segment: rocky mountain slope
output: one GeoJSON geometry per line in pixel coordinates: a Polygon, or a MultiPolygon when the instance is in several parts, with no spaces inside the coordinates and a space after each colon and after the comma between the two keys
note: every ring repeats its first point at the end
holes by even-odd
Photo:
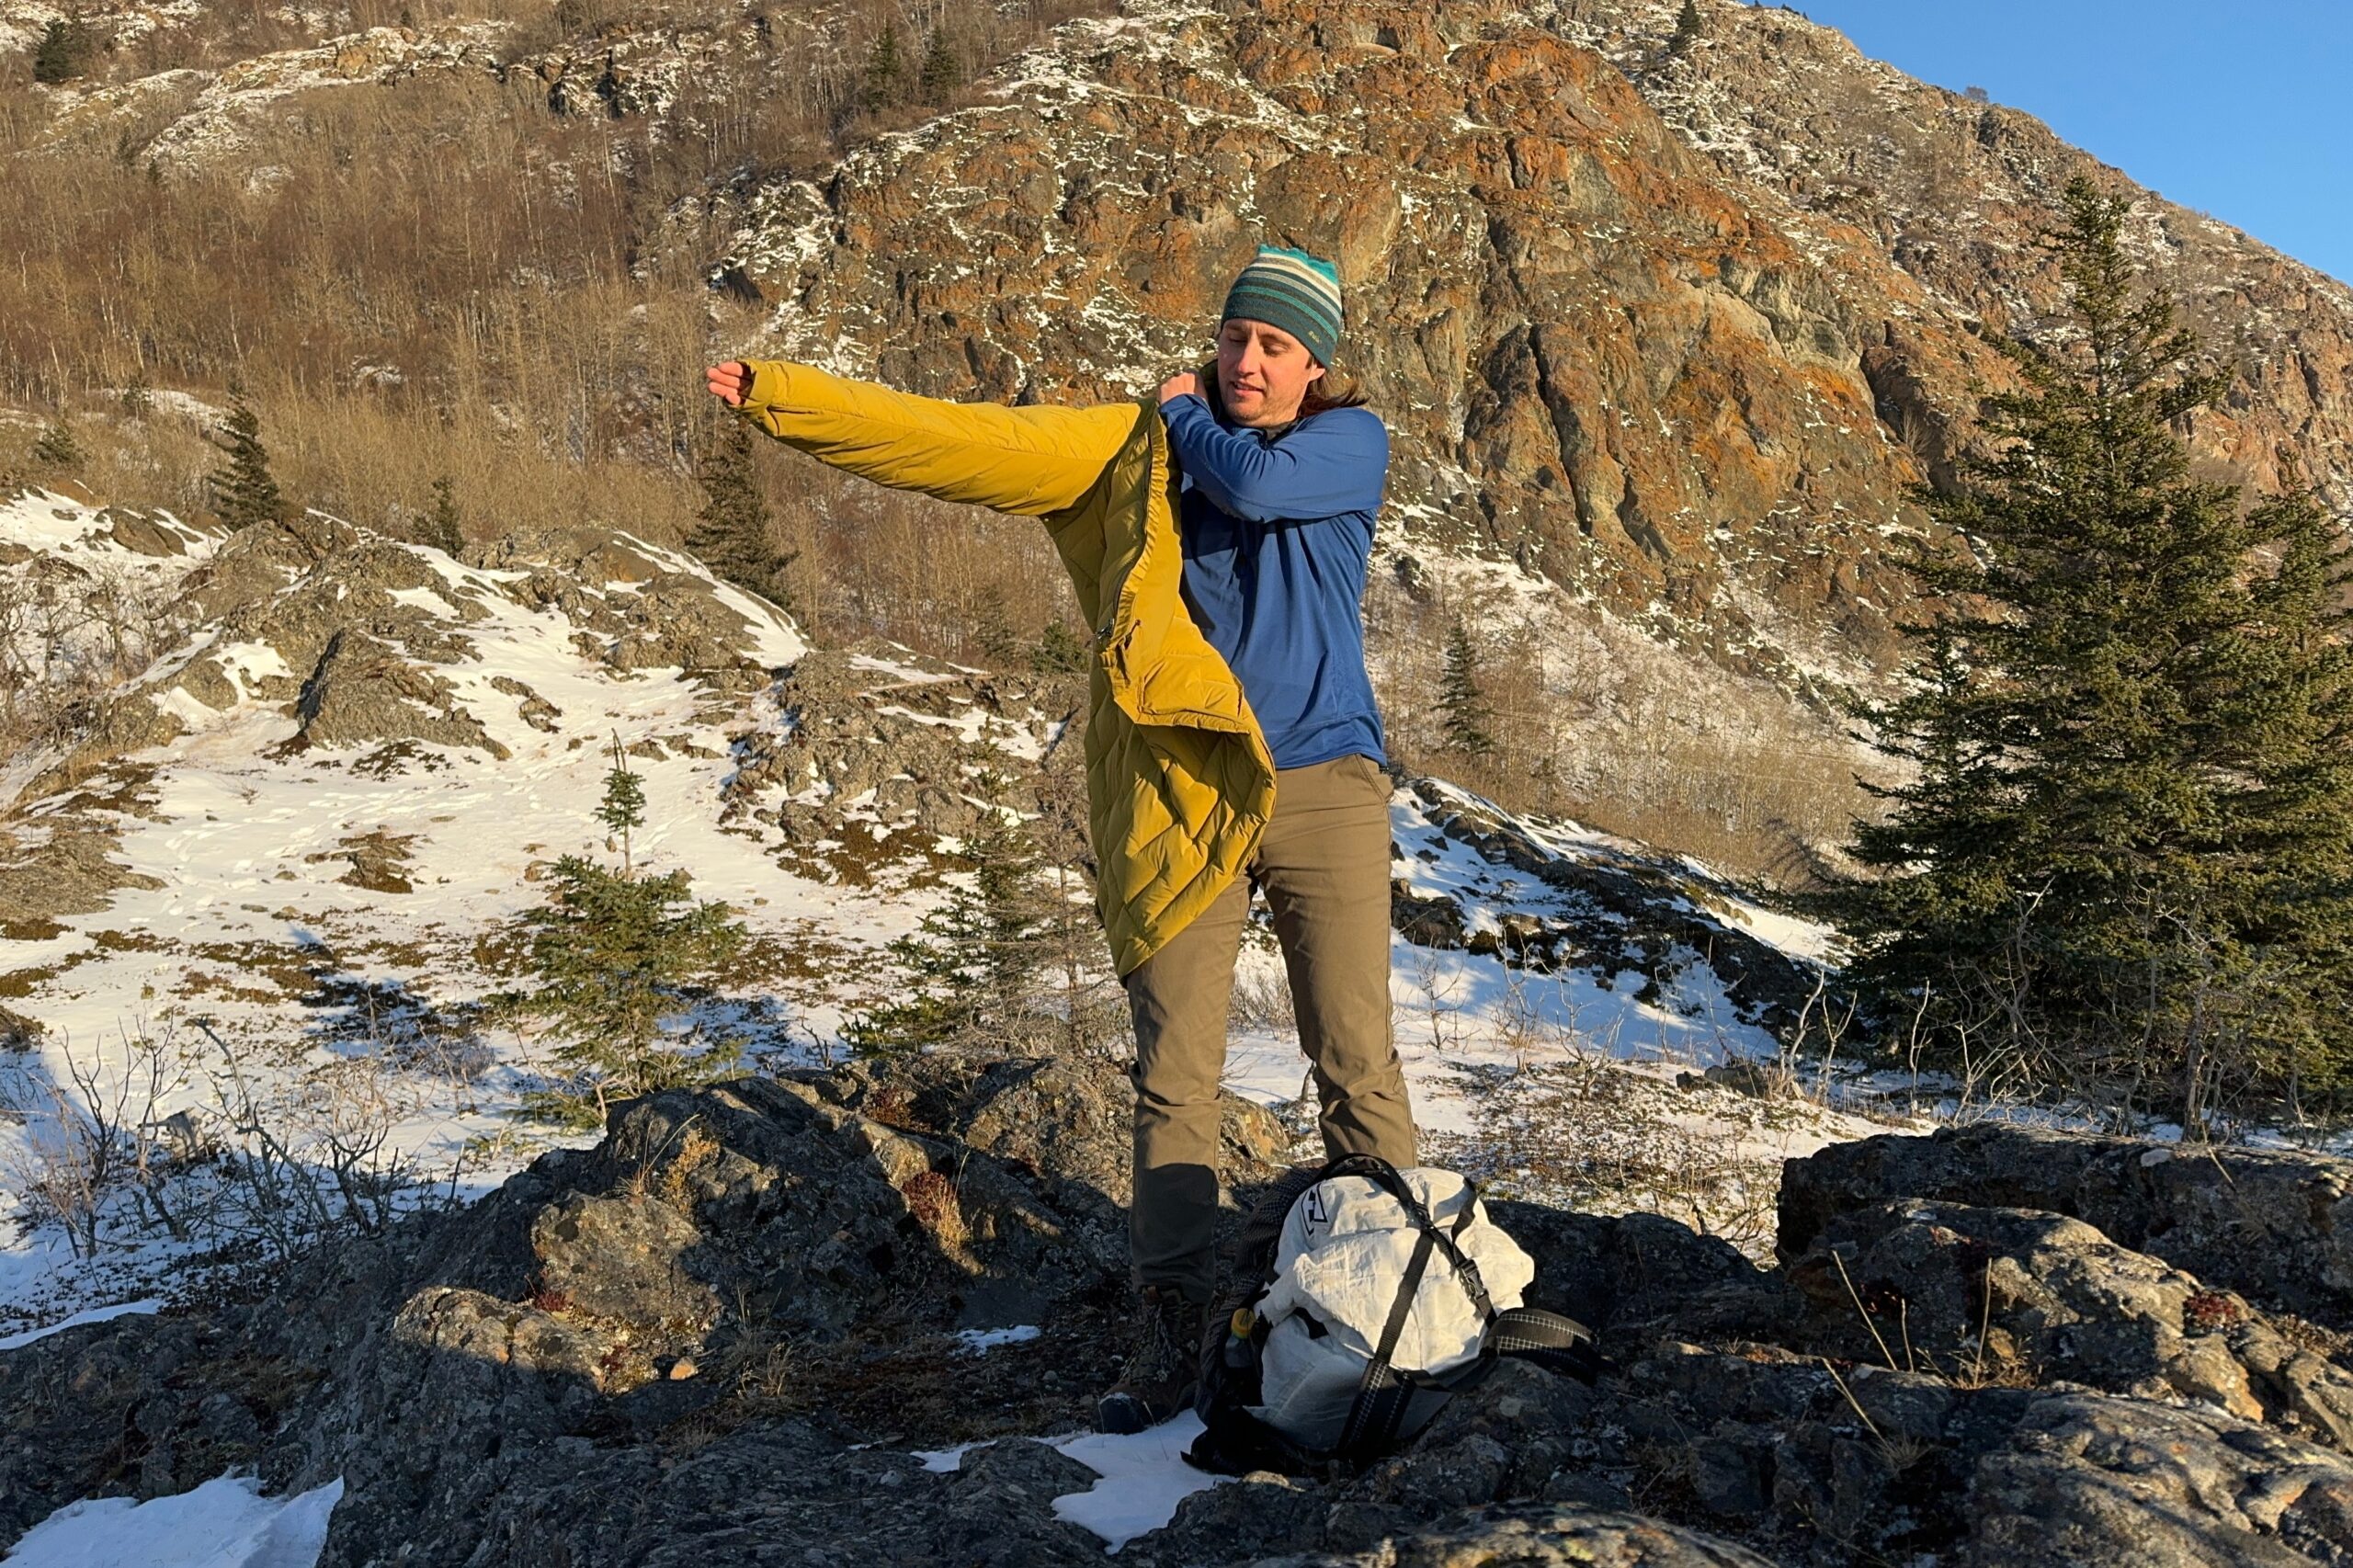
{"type": "MultiPolygon", "coordinates": [[[[1680,0],[1563,0],[1426,8],[1139,0],[1112,16],[1078,17],[968,85],[943,112],[894,109],[838,158],[745,141],[746,105],[790,117],[858,75],[876,17],[710,5],[569,6],[518,18],[494,7],[384,27],[373,9],[278,13],[260,30],[199,6],[85,7],[90,26],[120,40],[102,78],[34,92],[25,166],[101,152],[172,182],[210,178],[255,224],[285,223],[312,186],[278,187],[324,141],[347,162],[401,157],[433,118],[501,153],[444,208],[513,197],[499,222],[527,236],[593,222],[627,262],[609,286],[571,282],[523,241],[509,277],[449,270],[474,241],[436,230],[398,260],[363,237],[319,250],[319,266],[426,302],[454,276],[513,306],[516,321],[452,344],[347,336],[348,312],[302,325],[349,347],[331,396],[356,430],[393,411],[458,410],[578,463],[674,461],[706,355],[790,353],[955,398],[1130,396],[1197,351],[1223,280],[1261,239],[1291,239],[1338,256],[1357,306],[1347,363],[1396,428],[1398,459],[1368,613],[1384,695],[1412,738],[1449,622],[1460,616],[1527,667],[1530,778],[1597,811],[1635,792],[1661,799],[1617,818],[1704,843],[1726,822],[1754,867],[1787,840],[1818,846],[1844,830],[1856,755],[1821,705],[1827,685],[1886,669],[1908,590],[1886,563],[1891,537],[1921,525],[1907,486],[1947,477],[1978,387],[2006,374],[1980,333],[2047,331],[2058,291],[2035,237],[2069,174],[2131,186],[2021,113],[1910,81],[1790,8],[1701,0],[1698,38],[1669,49],[1680,0]],[[1764,801],[1707,783],[1728,775],[1773,782],[1764,801]],[[1495,562],[1553,586],[1496,593],[1495,562]]],[[[2353,294],[2242,233],[2150,197],[2132,240],[2235,381],[2191,433],[2208,472],[2264,489],[2302,475],[2339,506],[2353,503],[2353,294]]],[[[357,460],[339,481],[384,510],[333,509],[393,529],[415,501],[357,460]]],[[[56,7],[14,0],[0,23],[27,48],[56,7]]],[[[794,508],[838,512],[835,493],[796,480],[794,508]]]]}
{"type": "MultiPolygon", "coordinates": [[[[0,653],[55,721],[0,776],[0,1157],[17,1242],[0,1254],[0,1327],[202,1278],[203,1299],[0,1349],[0,1540],[82,1498],[188,1498],[249,1467],[299,1506],[327,1562],[1101,1561],[1176,1564],[2353,1562],[2344,1167],[2318,1159],[1988,1131],[1823,1148],[1877,1130],[1791,1096],[1782,1040],[1830,950],[1703,867],[1409,775],[1392,801],[1397,1028],[1436,1157],[1482,1176],[1538,1260],[1546,1300],[1601,1328],[1611,1368],[1592,1389],[1514,1367],[1461,1402],[1411,1454],[1357,1477],[1194,1487],[1165,1460],[1064,1438],[1117,1354],[1121,1085],[1108,1059],[839,1064],[841,1016],[895,984],[880,953],[938,900],[1002,775],[1022,810],[1053,811],[1079,703],[1071,677],[967,667],[871,640],[830,647],[625,520],[482,524],[458,558],[322,512],[230,537],[196,514],[59,488],[0,499],[0,653]],[[540,1041],[483,1023],[481,998],[515,976],[511,923],[556,855],[616,853],[588,815],[614,742],[646,780],[654,818],[635,851],[736,906],[754,934],[740,966],[676,1022],[758,1075],[625,1107],[599,1136],[563,1141],[506,1116],[547,1064],[540,1041]],[[111,1107],[155,1165],[100,1204],[85,1250],[32,1186],[78,1096],[111,1107]],[[336,1247],[255,1208],[260,1169],[314,1192],[336,1247]],[[1180,1506],[1116,1526],[1107,1465],[1180,1506]],[[213,1265],[299,1257],[257,1285],[213,1265]]],[[[1669,51],[1677,0],[1408,6],[1141,1],[1066,24],[949,111],[869,138],[840,159],[699,170],[627,246],[637,274],[709,285],[678,359],[790,353],[949,397],[1123,397],[1195,353],[1223,278],[1265,238],[1338,256],[1358,324],[1348,360],[1399,435],[1370,619],[1384,691],[1412,692],[1446,621],[1527,632],[1557,773],[1597,799],[1663,775],[1738,774],[1799,737],[1845,772],[1843,744],[1801,705],[1888,665],[1904,589],[1884,563],[1914,481],[1948,475],[1976,385],[2004,373],[1980,331],[2041,331],[2056,295],[2031,239],[2059,183],[2089,162],[2025,116],[1909,82],[1790,10],[1700,0],[1700,39],[1669,51]]],[[[143,160],[156,184],[226,172],[259,213],[324,105],[443,89],[516,137],[518,188],[560,227],[596,187],[650,180],[731,101],[757,103],[837,13],[617,6],[369,27],[344,11],[249,17],[268,49],[214,59],[203,6],[88,9],[127,49],[181,39],[202,61],[29,95],[24,152],[143,160]],[[539,118],[654,127],[594,162],[540,156],[539,118]]],[[[2191,434],[2210,472],[2353,500],[2353,296],[2227,227],[2152,199],[2134,241],[2236,379],[2191,434]]],[[[682,392],[654,384],[644,303],[527,276],[533,310],[610,312],[591,352],[629,361],[538,439],[570,460],[669,461],[682,392]]],[[[1300,1064],[1272,955],[1251,949],[1234,1015],[1227,1173],[1244,1192],[1298,1153],[1300,1064]]],[[[368,358],[332,374],[388,403],[431,372],[368,358]]],[[[55,8],[5,0],[0,29],[28,44],[55,8]]]]}
{"type": "MultiPolygon", "coordinates": [[[[1353,1476],[1211,1483],[1177,1461],[1181,1426],[1120,1446],[1074,1434],[1124,1333],[1125,1081],[1114,1055],[943,1056],[840,1064],[829,1040],[844,1007],[890,982],[876,949],[938,896],[984,766],[1049,800],[1075,693],[877,649],[810,649],[787,619],[667,550],[593,528],[447,556],[320,516],[235,534],[40,493],[0,508],[12,550],[0,578],[36,603],[126,602],[164,652],[100,704],[108,746],[27,761],[7,870],[11,1090],[0,1153],[19,1174],[54,1128],[37,1088],[136,1089],[143,1039],[184,1025],[146,1185],[104,1207],[89,1259],[16,1187],[9,1304],[36,1317],[177,1279],[174,1304],[0,1342],[0,1538],[58,1552],[139,1519],[160,1539],[227,1497],[275,1559],[327,1564],[868,1561],[1185,1564],[1616,1563],[2338,1562],[2353,1551],[2353,1306],[2342,1257],[2347,1168],[2328,1159],[1981,1129],[1898,1137],[1786,1095],[1779,1041],[1828,957],[1821,934],[1773,915],[1703,869],[1562,822],[1516,817],[1439,779],[1407,779],[1393,802],[1396,1024],[1433,1157],[1478,1175],[1539,1265],[1540,1301],[1597,1327],[1608,1369],[1590,1388],[1515,1364],[1459,1401],[1412,1449],[1353,1476]],[[623,1105],[589,1141],[521,1138],[502,1115],[541,1066],[529,1040],[483,1028],[470,1003],[506,976],[499,937],[544,858],[597,845],[585,811],[616,736],[655,807],[637,852],[738,902],[756,940],[695,1017],[761,1073],[623,1105]],[[358,1196],[318,1230],[269,1231],[254,1205],[252,1128],[268,1128],[290,1177],[358,1196]],[[358,1127],[384,1163],[339,1165],[358,1127]]],[[[1298,1061],[1267,953],[1250,951],[1235,1025],[1223,1163],[1238,1205],[1304,1148],[1298,1061]]],[[[59,666],[110,637],[102,618],[66,616],[59,666]]]]}
{"type": "MultiPolygon", "coordinates": [[[[1107,22],[1072,24],[1006,75],[987,102],[858,149],[828,174],[716,192],[739,233],[715,269],[769,298],[771,314],[745,347],[801,356],[942,396],[1012,399],[1120,395],[1195,352],[1226,279],[1259,240],[1283,237],[1338,258],[1356,324],[1344,358],[1399,434],[1394,514],[1407,540],[1497,550],[1657,631],[1782,679],[1885,659],[1904,590],[1883,563],[1889,534],[1919,525],[1904,487],[1947,472],[1979,384],[2003,378],[1979,331],[2038,333],[2057,302],[2054,275],[2034,244],[2067,176],[2097,166],[2026,116],[1913,83],[1790,11],[1709,0],[1701,41],[1671,56],[1669,0],[1399,7],[1283,0],[1222,8],[1150,0],[1107,22]]],[[[2154,278],[2178,291],[2238,387],[2193,436],[2218,471],[2273,486],[2290,457],[2339,505],[2353,499],[2353,293],[2220,224],[2150,199],[2135,239],[2154,278]]]]}

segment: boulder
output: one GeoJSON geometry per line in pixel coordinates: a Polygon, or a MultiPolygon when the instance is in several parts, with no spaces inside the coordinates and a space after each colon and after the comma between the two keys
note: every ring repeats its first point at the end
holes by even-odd
{"type": "Polygon", "coordinates": [[[1355,1553],[1295,1555],[1257,1559],[1249,1568],[1773,1568],[1770,1559],[1700,1531],[1632,1515],[1566,1505],[1537,1505],[1492,1508],[1391,1539],[1355,1553]]]}
{"type": "Polygon", "coordinates": [[[1897,1196],[1983,1207],[2038,1209],[2082,1220],[2119,1245],[2164,1259],[2208,1283],[2345,1330],[2353,1326],[2353,1165],[2341,1160],[2277,1149],[2177,1147],[2142,1140],[2062,1133],[1986,1124],[1915,1137],[1884,1136],[1830,1145],[1813,1155],[1786,1162],[1779,1202],[1779,1250],[1786,1259],[1802,1256],[1834,1216],[1897,1196]]]}
{"type": "MultiPolygon", "coordinates": [[[[235,1466],[289,1491],[343,1478],[322,1568],[464,1562],[489,1568],[900,1562],[1099,1563],[1103,1543],[1056,1512],[1094,1473],[1031,1436],[1075,1428],[1117,1366],[1126,1318],[1123,1085],[1112,1062],[937,1056],[669,1092],[615,1106],[597,1148],[550,1153],[467,1211],[428,1215],[305,1258],[263,1300],[73,1329],[0,1358],[0,1530],[12,1535],[74,1497],[179,1492],[235,1466]],[[1035,1324],[1039,1336],[972,1356],[954,1330],[1035,1324]],[[915,1452],[969,1443],[958,1470],[928,1470],[915,1452]]],[[[1603,1365],[1590,1385],[1509,1360],[1459,1392],[1413,1444],[1348,1474],[1249,1477],[1198,1494],[1120,1555],[1141,1568],[1365,1568],[1374,1564],[1845,1564],[1859,1562],[2323,1565],[2353,1562],[2353,1400],[2334,1338],[2053,1209],[1864,1193],[1857,1176],[1780,1269],[1760,1271],[1726,1244],[1652,1214],[1606,1219],[1510,1202],[1493,1210],[1538,1261],[1537,1300],[1598,1328],[1603,1365]]],[[[1292,1153],[1263,1111],[1228,1114],[1227,1174],[1246,1194],[1292,1153]]]]}

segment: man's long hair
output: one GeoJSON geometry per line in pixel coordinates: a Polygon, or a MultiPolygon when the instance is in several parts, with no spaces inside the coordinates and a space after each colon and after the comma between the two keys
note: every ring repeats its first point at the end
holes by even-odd
{"type": "Polygon", "coordinates": [[[1303,418],[1333,409],[1363,407],[1369,400],[1354,379],[1340,376],[1327,368],[1325,374],[1310,384],[1302,399],[1298,416],[1303,418]]]}

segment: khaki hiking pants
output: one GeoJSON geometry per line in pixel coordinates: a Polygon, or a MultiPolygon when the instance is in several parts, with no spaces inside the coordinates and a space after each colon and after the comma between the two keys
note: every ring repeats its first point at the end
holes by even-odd
{"type": "Polygon", "coordinates": [[[1274,812],[1254,861],[1210,907],[1125,979],[1136,1034],[1133,1201],[1131,1213],[1131,1262],[1138,1285],[1176,1285],[1188,1299],[1206,1303],[1215,1286],[1214,1231],[1218,1208],[1219,1086],[1226,1052],[1229,1000],[1252,887],[1263,889],[1286,964],[1302,1045],[1313,1068],[1326,1153],[1373,1153],[1402,1168],[1415,1165],[1415,1131],[1392,1035],[1390,994],[1390,779],[1371,757],[1353,756],[1278,773],[1274,812]]]}

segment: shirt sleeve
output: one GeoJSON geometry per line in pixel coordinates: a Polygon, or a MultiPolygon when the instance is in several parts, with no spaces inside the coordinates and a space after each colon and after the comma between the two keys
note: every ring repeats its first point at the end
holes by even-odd
{"type": "Polygon", "coordinates": [[[1161,412],[1184,474],[1214,504],[1233,517],[1258,522],[1318,520],[1348,513],[1378,511],[1382,498],[1388,456],[1388,434],[1378,418],[1359,409],[1335,410],[1308,420],[1275,442],[1262,443],[1254,433],[1225,431],[1199,396],[1185,396],[1162,404],[1161,412]]]}

